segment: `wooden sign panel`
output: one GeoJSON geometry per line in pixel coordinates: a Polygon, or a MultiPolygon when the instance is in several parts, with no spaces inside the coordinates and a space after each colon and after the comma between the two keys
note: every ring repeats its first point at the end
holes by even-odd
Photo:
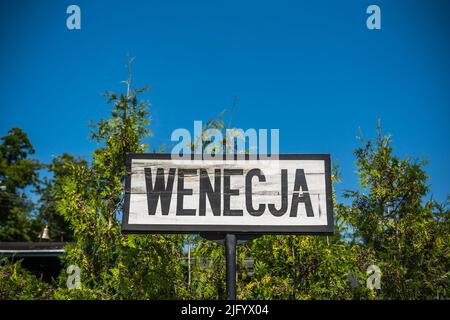
{"type": "Polygon", "coordinates": [[[264,159],[252,160],[172,160],[170,154],[131,154],[127,160],[127,176],[125,188],[125,203],[122,227],[123,232],[134,233],[206,233],[210,232],[239,233],[296,234],[333,234],[333,222],[330,161],[330,156],[325,154],[296,154],[280,155],[277,160],[264,159]]]}

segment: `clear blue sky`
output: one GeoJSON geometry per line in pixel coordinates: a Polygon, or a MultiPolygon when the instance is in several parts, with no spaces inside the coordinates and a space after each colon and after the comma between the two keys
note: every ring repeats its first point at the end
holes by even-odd
{"type": "Polygon", "coordinates": [[[126,76],[125,64],[127,53],[136,57],[134,68],[135,85],[152,85],[152,90],[143,97],[151,101],[153,139],[148,140],[152,148],[169,143],[172,130],[182,127],[191,129],[195,120],[207,120],[229,107],[235,95],[240,100],[234,118],[234,126],[242,128],[279,128],[282,153],[330,153],[334,162],[340,164],[343,181],[338,187],[338,191],[356,186],[353,150],[358,146],[358,126],[369,137],[374,135],[376,118],[381,118],[385,132],[391,132],[397,154],[429,160],[428,170],[433,196],[442,201],[449,192],[450,170],[449,126],[450,112],[450,19],[450,1],[349,1],[80,1],[44,1],[2,0],[0,6],[0,136],[17,125],[27,132],[37,151],[36,157],[49,162],[52,156],[67,152],[88,158],[96,145],[88,140],[88,122],[107,116],[108,108],[101,94],[104,90],[118,90],[126,76]],[[382,30],[369,31],[366,27],[366,7],[374,3],[381,7],[382,30]],[[81,7],[81,30],[69,31],[66,27],[66,7],[75,3],[81,7]]]}

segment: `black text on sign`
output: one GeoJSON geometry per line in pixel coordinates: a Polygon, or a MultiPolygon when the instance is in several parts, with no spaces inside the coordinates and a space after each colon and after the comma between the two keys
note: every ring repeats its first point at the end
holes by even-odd
{"type": "Polygon", "coordinates": [[[161,154],[157,155],[137,154],[128,158],[125,209],[123,220],[123,232],[158,232],[162,233],[193,232],[235,232],[258,233],[317,233],[330,234],[333,230],[331,188],[330,159],[329,155],[280,155],[278,160],[171,160],[169,155],[161,154]]]}

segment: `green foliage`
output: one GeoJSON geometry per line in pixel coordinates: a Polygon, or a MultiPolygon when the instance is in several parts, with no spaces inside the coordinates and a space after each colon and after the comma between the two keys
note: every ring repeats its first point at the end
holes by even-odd
{"type": "Polygon", "coordinates": [[[27,188],[33,188],[37,186],[38,182],[38,171],[41,167],[38,161],[28,157],[35,152],[25,132],[18,128],[14,128],[9,131],[7,135],[1,138],[2,142],[0,146],[0,241],[29,241],[37,238],[39,231],[39,224],[31,218],[33,211],[33,205],[26,193],[27,188]]]}
{"type": "Polygon", "coordinates": [[[423,168],[426,163],[409,159],[400,159],[393,154],[390,137],[382,135],[381,126],[378,124],[378,135],[375,141],[369,141],[355,151],[362,191],[347,191],[345,196],[353,200],[351,206],[341,206],[340,210],[346,221],[353,231],[350,235],[355,243],[373,253],[374,263],[382,269],[382,298],[397,299],[432,299],[445,296],[448,289],[450,260],[449,252],[450,244],[449,232],[450,230],[448,205],[439,205],[434,200],[424,201],[424,196],[428,193],[427,176],[423,168]]]}
{"type": "Polygon", "coordinates": [[[41,281],[34,275],[25,270],[21,265],[21,260],[13,262],[7,259],[0,259],[0,300],[21,300],[44,299],[50,298],[51,292],[49,285],[41,281]]]}
{"type": "Polygon", "coordinates": [[[120,297],[128,299],[154,299],[183,298],[187,295],[184,276],[181,262],[183,258],[181,250],[182,246],[182,239],[178,236],[146,235],[129,235],[125,244],[126,246],[122,256],[119,261],[117,272],[117,278],[120,290],[120,297]]]}
{"type": "Polygon", "coordinates": [[[302,236],[265,236],[253,241],[251,250],[252,256],[255,260],[254,273],[249,282],[244,285],[241,291],[241,298],[258,299],[347,299],[368,297],[368,292],[363,289],[352,289],[348,278],[349,272],[361,279],[363,278],[364,264],[361,260],[363,254],[358,246],[339,241],[332,241],[324,237],[302,236]]]}
{"type": "Polygon", "coordinates": [[[61,199],[64,180],[71,170],[70,168],[74,165],[87,166],[87,162],[83,160],[66,153],[54,158],[50,164],[45,166],[52,175],[53,176],[44,178],[41,184],[37,186],[37,192],[39,196],[38,211],[38,219],[42,227],[46,224],[49,228],[50,238],[53,241],[58,241],[63,240],[70,243],[73,239],[73,233],[68,222],[64,218],[57,208],[57,204],[61,199]]]}
{"type": "Polygon", "coordinates": [[[192,274],[192,284],[190,290],[190,297],[194,299],[226,299],[225,268],[224,246],[197,236],[194,239],[192,255],[193,259],[192,274]]]}

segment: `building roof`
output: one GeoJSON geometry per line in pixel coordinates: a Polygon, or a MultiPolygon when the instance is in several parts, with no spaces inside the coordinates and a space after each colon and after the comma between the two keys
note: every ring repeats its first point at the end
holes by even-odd
{"type": "Polygon", "coordinates": [[[4,256],[9,257],[13,256],[16,257],[53,257],[60,256],[64,254],[64,242],[0,242],[0,257],[4,256]]]}

